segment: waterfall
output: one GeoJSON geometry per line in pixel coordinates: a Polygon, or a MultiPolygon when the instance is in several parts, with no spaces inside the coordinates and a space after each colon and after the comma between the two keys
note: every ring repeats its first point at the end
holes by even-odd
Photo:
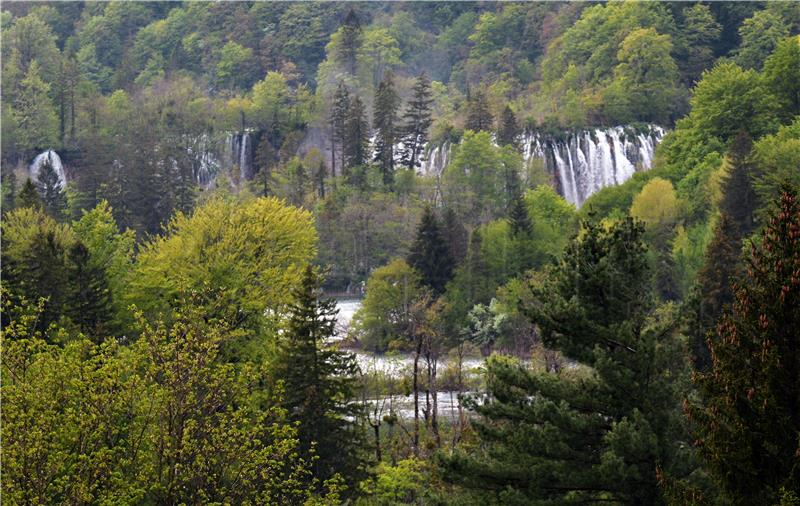
{"type": "Polygon", "coordinates": [[[58,176],[59,184],[62,189],[66,186],[66,176],[61,158],[56,152],[51,149],[48,149],[35,157],[29,168],[30,179],[35,182],[37,181],[42,168],[46,162],[50,163],[58,176]]]}
{"type": "MultiPolygon", "coordinates": [[[[620,126],[602,129],[591,129],[561,132],[557,134],[544,133],[534,130],[526,132],[522,139],[522,153],[526,166],[534,159],[543,159],[545,168],[553,177],[557,191],[570,203],[579,206],[591,195],[603,187],[622,184],[639,171],[648,170],[652,165],[655,149],[666,133],[662,126],[648,125],[642,128],[620,126]]],[[[448,142],[441,145],[427,146],[420,172],[427,175],[440,175],[448,163],[451,147],[448,142]]]]}
{"type": "Polygon", "coordinates": [[[225,159],[229,169],[236,165],[239,169],[239,173],[240,181],[250,180],[254,177],[253,156],[252,136],[251,132],[238,132],[229,134],[225,152],[225,159]]]}

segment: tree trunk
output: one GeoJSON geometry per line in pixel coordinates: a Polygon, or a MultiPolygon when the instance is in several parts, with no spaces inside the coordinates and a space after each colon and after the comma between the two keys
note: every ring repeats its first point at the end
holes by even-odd
{"type": "Polygon", "coordinates": [[[429,389],[431,390],[432,400],[431,423],[431,427],[437,447],[441,447],[441,441],[438,424],[438,397],[436,381],[437,375],[438,358],[434,355],[431,360],[432,367],[429,367],[430,374],[429,375],[429,389]]]}
{"type": "Polygon", "coordinates": [[[416,346],[413,364],[413,385],[414,407],[414,429],[413,442],[414,452],[416,456],[419,456],[419,389],[418,380],[419,360],[421,352],[422,344],[421,338],[417,338],[416,346]]]}

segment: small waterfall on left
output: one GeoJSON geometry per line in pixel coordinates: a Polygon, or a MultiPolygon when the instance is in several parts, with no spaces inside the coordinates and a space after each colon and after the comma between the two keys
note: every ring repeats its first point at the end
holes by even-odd
{"type": "Polygon", "coordinates": [[[67,180],[63,164],[59,155],[53,149],[48,149],[35,157],[29,167],[29,173],[31,180],[35,182],[37,181],[41,170],[44,165],[49,162],[58,176],[60,185],[62,189],[65,188],[67,180]]]}

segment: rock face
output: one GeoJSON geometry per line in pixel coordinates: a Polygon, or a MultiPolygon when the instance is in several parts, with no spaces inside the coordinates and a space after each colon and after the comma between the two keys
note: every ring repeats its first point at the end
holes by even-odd
{"type": "MultiPolygon", "coordinates": [[[[579,206],[593,193],[604,187],[621,184],[638,171],[648,170],[652,164],[655,148],[667,132],[658,125],[648,125],[642,128],[619,126],[610,128],[572,131],[554,134],[531,131],[525,133],[522,139],[523,157],[527,165],[534,159],[543,159],[545,168],[553,177],[558,191],[570,203],[579,206]]],[[[451,158],[451,143],[427,148],[421,171],[426,174],[440,175],[451,158]]]]}

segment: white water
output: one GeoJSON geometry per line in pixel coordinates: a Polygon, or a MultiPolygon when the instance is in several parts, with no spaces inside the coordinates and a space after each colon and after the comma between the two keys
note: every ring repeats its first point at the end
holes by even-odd
{"type": "Polygon", "coordinates": [[[30,165],[29,168],[30,179],[35,182],[37,181],[41,170],[45,163],[49,161],[59,178],[59,184],[62,189],[66,186],[66,176],[61,158],[59,156],[54,150],[48,150],[37,155],[30,165]]]}
{"type": "MultiPolygon", "coordinates": [[[[534,159],[543,159],[546,170],[554,177],[557,190],[569,202],[579,207],[591,195],[603,187],[621,184],[626,181],[636,172],[651,169],[655,149],[666,133],[662,127],[650,124],[645,131],[635,132],[631,129],[621,126],[603,129],[568,131],[556,136],[529,131],[522,138],[523,158],[527,166],[534,159]]],[[[445,143],[440,146],[428,148],[422,162],[421,173],[439,176],[447,165],[452,145],[445,143]]]]}

